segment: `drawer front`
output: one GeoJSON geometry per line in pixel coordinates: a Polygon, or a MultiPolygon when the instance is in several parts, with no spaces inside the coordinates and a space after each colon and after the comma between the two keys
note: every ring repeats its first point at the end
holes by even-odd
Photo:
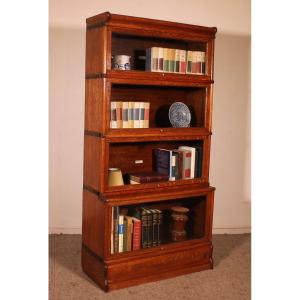
{"type": "Polygon", "coordinates": [[[173,271],[178,269],[185,268],[191,266],[208,264],[210,262],[211,250],[210,246],[200,248],[188,249],[151,257],[135,259],[128,261],[120,263],[112,264],[108,266],[108,278],[111,283],[118,281],[123,281],[133,279],[139,277],[145,277],[165,272],[173,271]]]}

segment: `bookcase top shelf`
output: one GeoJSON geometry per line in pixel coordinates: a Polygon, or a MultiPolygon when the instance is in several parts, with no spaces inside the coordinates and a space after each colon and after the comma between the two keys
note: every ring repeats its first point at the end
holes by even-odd
{"type": "Polygon", "coordinates": [[[217,31],[217,27],[208,27],[188,24],[180,23],[169,21],[165,21],[152,19],[121,15],[117,14],[113,14],[109,12],[105,12],[86,19],[87,29],[92,28],[104,26],[106,25],[117,28],[140,29],[150,31],[165,31],[171,32],[173,31],[179,35],[185,34],[193,36],[201,34],[214,38],[217,31]]]}

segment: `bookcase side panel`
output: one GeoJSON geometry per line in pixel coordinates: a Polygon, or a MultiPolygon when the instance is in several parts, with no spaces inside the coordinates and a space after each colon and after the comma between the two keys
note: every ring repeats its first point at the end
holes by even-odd
{"type": "Polygon", "coordinates": [[[103,26],[99,27],[88,28],[86,32],[86,74],[97,74],[106,72],[106,66],[107,44],[107,26],[103,26]]]}
{"type": "Polygon", "coordinates": [[[96,78],[98,79],[86,79],[85,92],[85,130],[93,132],[97,132],[99,133],[103,132],[103,123],[104,107],[103,103],[104,97],[104,88],[103,79],[96,78]]]}
{"type": "Polygon", "coordinates": [[[95,136],[88,135],[84,135],[84,169],[83,184],[89,188],[94,189],[92,190],[99,191],[100,189],[99,185],[100,179],[100,164],[101,164],[100,160],[102,151],[101,150],[100,138],[95,136]]]}
{"type": "Polygon", "coordinates": [[[82,241],[84,245],[90,249],[93,253],[102,258],[103,258],[104,254],[105,220],[105,210],[103,202],[99,198],[99,196],[85,189],[83,191],[83,200],[82,237],[82,241]]]}

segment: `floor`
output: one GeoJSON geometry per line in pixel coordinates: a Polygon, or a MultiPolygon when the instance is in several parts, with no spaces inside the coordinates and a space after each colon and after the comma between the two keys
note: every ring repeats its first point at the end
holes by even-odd
{"type": "Polygon", "coordinates": [[[50,235],[49,240],[49,300],[66,300],[70,299],[75,300],[111,299],[134,300],[170,299],[174,300],[179,299],[216,300],[220,299],[225,300],[242,300],[251,298],[251,235],[247,234],[239,235],[213,235],[214,255],[214,269],[195,273],[161,281],[105,293],[101,290],[82,272],[80,263],[81,235],[50,235]]]}

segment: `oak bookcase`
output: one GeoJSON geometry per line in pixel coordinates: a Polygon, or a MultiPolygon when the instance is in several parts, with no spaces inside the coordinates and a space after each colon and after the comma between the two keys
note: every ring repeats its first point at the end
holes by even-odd
{"type": "Polygon", "coordinates": [[[214,40],[217,29],[213,27],[206,27],[149,19],[118,15],[106,12],[87,19],[86,46],[84,162],[83,197],[82,246],[82,269],[91,278],[105,291],[109,291],[134,285],[213,268],[212,251],[212,228],[214,193],[215,188],[209,185],[209,170],[212,109],[214,40]],[[166,241],[159,246],[135,251],[111,254],[112,210],[114,206],[124,207],[140,205],[161,208],[167,208],[177,204],[189,207],[192,214],[187,240],[173,243],[166,241]],[[120,168],[124,174],[135,171],[150,171],[152,166],[151,150],[158,147],[172,149],[181,145],[193,146],[201,144],[203,148],[202,178],[133,185],[128,184],[112,187],[108,187],[108,170],[111,166],[120,168]],[[132,69],[127,71],[112,69],[111,57],[115,54],[131,55],[134,61],[136,51],[142,51],[153,46],[178,49],[206,51],[206,75],[146,72],[133,62],[132,69]],[[126,101],[126,99],[151,102],[149,128],[110,129],[110,101],[126,101]],[[181,101],[188,105],[192,113],[192,119],[190,128],[174,128],[164,120],[168,120],[168,116],[156,118],[162,107],[167,108],[175,101],[181,101]],[[144,160],[142,164],[135,164],[136,159],[144,160]]]}

